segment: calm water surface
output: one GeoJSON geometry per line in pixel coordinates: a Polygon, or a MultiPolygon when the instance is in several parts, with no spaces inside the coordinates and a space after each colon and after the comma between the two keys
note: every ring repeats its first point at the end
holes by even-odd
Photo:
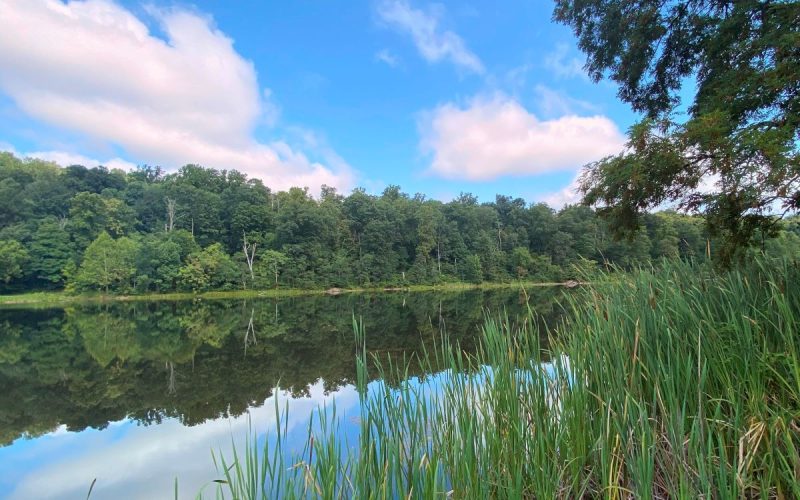
{"type": "MultiPolygon", "coordinates": [[[[439,294],[431,293],[359,295],[262,300],[126,303],[57,309],[0,309],[0,498],[85,498],[93,479],[97,479],[91,499],[142,498],[171,498],[177,477],[181,498],[193,498],[201,488],[213,495],[209,481],[216,478],[210,450],[230,451],[232,439],[241,443],[250,426],[262,436],[275,427],[275,400],[289,407],[288,436],[289,451],[302,449],[307,438],[308,422],[317,407],[335,402],[343,431],[351,443],[358,432],[359,396],[353,385],[356,376],[353,316],[364,318],[367,350],[383,359],[401,360],[425,347],[432,350],[442,331],[465,350],[474,350],[484,312],[506,312],[513,321],[526,313],[526,297],[517,289],[439,294]]],[[[550,325],[558,319],[560,289],[535,289],[528,300],[532,308],[550,325]]],[[[427,375],[412,366],[412,376],[427,375]]]]}

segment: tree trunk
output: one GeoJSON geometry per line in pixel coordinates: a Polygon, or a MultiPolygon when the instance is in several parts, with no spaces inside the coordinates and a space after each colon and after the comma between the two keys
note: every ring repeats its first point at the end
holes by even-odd
{"type": "Polygon", "coordinates": [[[254,274],[253,265],[256,249],[257,243],[248,244],[245,232],[243,235],[243,250],[249,270],[251,275],[251,279],[254,280],[254,274]]]}
{"type": "Polygon", "coordinates": [[[166,232],[172,232],[174,229],[175,218],[176,206],[176,201],[168,197],[165,199],[167,207],[167,223],[165,228],[166,232]]]}

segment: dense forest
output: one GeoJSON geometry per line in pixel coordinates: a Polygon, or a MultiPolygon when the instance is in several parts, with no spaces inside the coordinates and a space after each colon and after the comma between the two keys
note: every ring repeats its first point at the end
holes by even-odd
{"type": "MultiPolygon", "coordinates": [[[[647,214],[633,238],[613,239],[607,223],[586,206],[567,206],[557,211],[546,205],[500,195],[493,202],[481,203],[472,194],[463,194],[448,203],[402,192],[398,186],[388,186],[379,197],[358,188],[346,197],[325,186],[317,198],[300,187],[278,192],[236,171],[216,170],[189,164],[169,175],[157,167],[144,166],[130,172],[74,165],[62,168],[52,163],[0,153],[0,291],[7,293],[53,289],[130,293],[283,287],[303,288],[318,287],[391,286],[459,281],[556,281],[575,276],[577,266],[615,265],[627,268],[667,257],[704,258],[715,251],[714,239],[710,239],[701,218],[669,211],[647,214]]],[[[778,237],[760,244],[797,252],[800,230],[797,220],[789,220],[778,237]]]]}

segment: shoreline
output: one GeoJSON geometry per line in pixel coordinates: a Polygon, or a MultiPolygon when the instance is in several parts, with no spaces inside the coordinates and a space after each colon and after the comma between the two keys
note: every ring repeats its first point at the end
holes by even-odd
{"type": "Polygon", "coordinates": [[[473,290],[485,290],[524,287],[542,287],[563,286],[567,283],[551,282],[528,282],[520,281],[508,283],[483,283],[479,284],[463,283],[449,283],[437,285],[422,285],[374,287],[307,289],[288,288],[281,289],[210,291],[196,293],[192,292],[152,293],[138,295],[128,294],[90,294],[82,293],[72,294],[65,291],[49,291],[33,292],[9,295],[0,295],[0,308],[55,308],[78,304],[126,302],[175,301],[198,300],[218,300],[301,297],[319,295],[336,296],[346,294],[379,293],[450,292],[473,290]]]}

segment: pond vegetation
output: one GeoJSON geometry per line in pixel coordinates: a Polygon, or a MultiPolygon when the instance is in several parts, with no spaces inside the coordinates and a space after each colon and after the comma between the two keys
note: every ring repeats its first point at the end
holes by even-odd
{"type": "MultiPolygon", "coordinates": [[[[567,299],[572,311],[543,341],[539,322],[516,322],[486,317],[479,348],[472,354],[442,335],[438,346],[422,354],[421,365],[447,368],[435,377],[410,378],[412,361],[385,360],[377,370],[380,377],[407,380],[397,386],[370,384],[373,362],[382,358],[362,350],[358,358],[358,385],[361,396],[360,432],[357,443],[342,442],[333,407],[318,410],[319,427],[310,426],[306,449],[289,457],[281,452],[280,423],[277,438],[263,442],[251,438],[247,449],[215,451],[220,493],[237,498],[314,497],[331,498],[576,498],[601,496],[611,498],[733,498],[740,497],[787,498],[800,496],[800,338],[797,334],[800,324],[800,270],[796,262],[771,261],[720,274],[700,265],[674,264],[619,276],[618,284],[588,288],[567,299]]],[[[356,321],[359,342],[370,338],[370,331],[356,321]]]]}

